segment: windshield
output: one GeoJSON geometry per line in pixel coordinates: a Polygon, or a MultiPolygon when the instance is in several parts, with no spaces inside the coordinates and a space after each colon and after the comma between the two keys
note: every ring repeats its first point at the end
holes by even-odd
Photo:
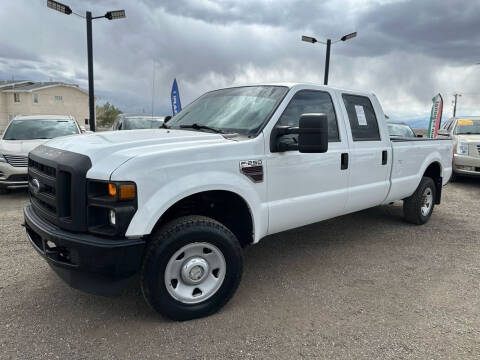
{"type": "Polygon", "coordinates": [[[390,136],[399,137],[414,137],[416,136],[410,127],[406,125],[400,124],[388,124],[388,128],[390,136]]]}
{"type": "Polygon", "coordinates": [[[148,117],[150,118],[140,117],[128,117],[130,118],[125,118],[124,123],[124,130],[143,129],[154,129],[159,128],[162,126],[163,122],[163,118],[154,118],[148,117]]]}
{"type": "Polygon", "coordinates": [[[455,134],[480,134],[480,119],[476,120],[469,119],[467,120],[458,120],[455,132],[455,134]]]}
{"type": "Polygon", "coordinates": [[[67,135],[78,134],[78,129],[74,121],[68,120],[57,120],[36,119],[32,120],[13,120],[5,132],[3,139],[6,140],[22,140],[45,139],[50,139],[67,135]]]}
{"type": "Polygon", "coordinates": [[[224,89],[210,92],[202,96],[189,105],[176,115],[168,122],[168,126],[174,128],[184,128],[194,124],[199,125],[192,127],[197,130],[201,127],[208,127],[220,130],[226,132],[238,133],[244,135],[250,135],[256,133],[279,103],[288,90],[288,88],[279,86],[253,86],[251,87],[243,87],[224,89]]]}

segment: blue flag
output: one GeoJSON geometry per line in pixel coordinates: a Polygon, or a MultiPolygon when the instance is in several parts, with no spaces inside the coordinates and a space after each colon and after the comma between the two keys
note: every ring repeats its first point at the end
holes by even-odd
{"type": "Polygon", "coordinates": [[[174,79],[172,87],[171,94],[172,111],[173,115],[175,115],[179,112],[181,111],[181,106],[180,97],[177,84],[176,79],[174,79]]]}

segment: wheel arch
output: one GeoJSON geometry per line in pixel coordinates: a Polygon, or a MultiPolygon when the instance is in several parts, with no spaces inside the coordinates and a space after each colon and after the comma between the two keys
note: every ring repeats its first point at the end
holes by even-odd
{"type": "Polygon", "coordinates": [[[440,204],[441,200],[441,196],[443,183],[443,179],[442,175],[443,171],[441,163],[438,161],[432,161],[426,168],[423,173],[423,177],[431,177],[435,184],[435,202],[436,204],[440,204]]]}
{"type": "Polygon", "coordinates": [[[152,233],[165,224],[179,217],[191,215],[200,215],[209,217],[215,219],[227,227],[237,238],[242,246],[244,247],[254,242],[255,224],[252,210],[247,201],[240,195],[235,192],[228,190],[207,190],[196,192],[184,197],[169,206],[157,220],[152,230],[152,233]]]}

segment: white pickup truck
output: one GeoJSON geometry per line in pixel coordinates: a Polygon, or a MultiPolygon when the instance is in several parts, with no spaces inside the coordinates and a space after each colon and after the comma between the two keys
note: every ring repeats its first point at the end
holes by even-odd
{"type": "Polygon", "coordinates": [[[206,93],[175,116],[161,129],[98,133],[79,137],[58,138],[29,153],[29,187],[31,203],[24,208],[25,225],[30,242],[60,276],[73,287],[90,293],[112,296],[121,294],[130,278],[138,272],[145,299],[154,309],[172,319],[185,320],[209,315],[221,308],[236,291],[242,275],[242,247],[258,242],[267,235],[398,200],[403,200],[406,221],[420,225],[428,221],[436,204],[440,203],[442,186],[449,180],[452,170],[452,141],[448,138],[440,140],[390,138],[380,103],[372,93],[345,90],[310,84],[267,84],[222,89],[206,93]]]}

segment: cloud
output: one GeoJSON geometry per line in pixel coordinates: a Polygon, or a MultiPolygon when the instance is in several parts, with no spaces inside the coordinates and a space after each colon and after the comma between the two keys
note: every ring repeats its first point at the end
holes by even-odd
{"type": "MultiPolygon", "coordinates": [[[[99,101],[108,101],[128,112],[151,111],[153,89],[156,114],[170,112],[169,94],[173,78],[178,79],[183,105],[207,91],[219,87],[265,81],[292,81],[323,82],[324,45],[300,42],[301,34],[311,35],[321,39],[336,39],[349,32],[358,31],[358,38],[332,45],[330,85],[373,91],[377,94],[387,113],[396,119],[428,117],[432,96],[441,91],[446,100],[445,111],[449,111],[451,95],[455,92],[465,93],[459,104],[459,111],[478,113],[480,66],[473,66],[480,58],[480,34],[476,31],[480,10],[480,2],[462,0],[447,4],[431,0],[413,1],[366,0],[324,1],[313,0],[199,1],[195,0],[157,1],[86,0],[71,2],[72,10],[82,13],[87,9],[94,9],[94,14],[99,15],[114,9],[126,9],[127,19],[113,21],[95,20],[93,25],[95,90],[99,101]]],[[[8,80],[12,77],[46,81],[50,79],[73,82],[87,88],[85,27],[84,20],[74,15],[68,16],[47,9],[43,0],[7,0],[0,15],[3,30],[0,34],[0,77],[8,80]]]]}

